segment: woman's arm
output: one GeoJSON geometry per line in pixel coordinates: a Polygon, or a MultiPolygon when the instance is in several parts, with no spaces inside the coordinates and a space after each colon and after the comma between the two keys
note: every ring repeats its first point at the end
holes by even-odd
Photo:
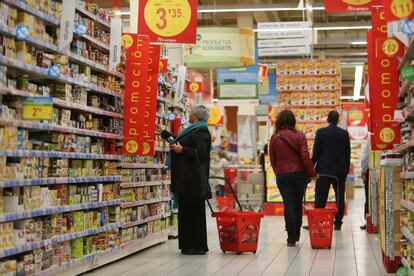
{"type": "Polygon", "coordinates": [[[310,177],[314,177],[317,176],[317,173],[314,168],[312,160],[311,161],[306,137],[302,132],[301,134],[301,150],[300,152],[303,163],[307,172],[310,177]]]}
{"type": "Polygon", "coordinates": [[[276,139],[274,134],[271,139],[269,151],[269,155],[271,163],[273,170],[275,173],[276,174],[277,157],[275,149],[276,144],[275,139],[276,139]]]}
{"type": "Polygon", "coordinates": [[[195,141],[194,145],[190,147],[186,146],[182,148],[182,154],[191,159],[196,159],[196,152],[197,150],[199,160],[202,161],[208,161],[210,157],[211,137],[209,130],[206,128],[201,129],[203,130],[197,131],[197,135],[195,137],[194,141],[195,141]]]}

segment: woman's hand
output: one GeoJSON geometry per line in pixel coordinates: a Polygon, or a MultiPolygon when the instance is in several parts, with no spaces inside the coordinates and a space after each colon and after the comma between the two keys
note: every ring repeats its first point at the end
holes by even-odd
{"type": "Polygon", "coordinates": [[[172,150],[176,153],[182,153],[183,149],[183,148],[178,141],[177,143],[176,143],[172,145],[171,146],[172,150]]]}
{"type": "Polygon", "coordinates": [[[156,131],[160,133],[165,129],[161,126],[157,124],[156,127],[156,131]]]}
{"type": "Polygon", "coordinates": [[[317,180],[320,178],[319,175],[318,175],[311,177],[311,181],[312,180],[316,181],[317,180]]]}

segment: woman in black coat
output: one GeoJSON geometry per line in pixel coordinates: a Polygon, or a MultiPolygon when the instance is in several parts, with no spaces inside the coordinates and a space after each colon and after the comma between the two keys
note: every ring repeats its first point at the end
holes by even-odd
{"type": "MultiPolygon", "coordinates": [[[[171,170],[171,188],[173,193],[176,193],[178,200],[178,214],[179,244],[182,254],[191,255],[201,255],[208,252],[207,239],[206,219],[205,200],[211,198],[211,191],[208,183],[211,145],[211,136],[208,128],[207,121],[209,117],[209,109],[200,105],[193,108],[190,115],[190,121],[191,125],[185,129],[175,138],[170,132],[163,130],[161,134],[163,138],[170,141],[173,136],[174,142],[171,146],[171,150],[167,160],[166,164],[171,170]]],[[[160,126],[157,130],[161,131],[160,126]]]]}

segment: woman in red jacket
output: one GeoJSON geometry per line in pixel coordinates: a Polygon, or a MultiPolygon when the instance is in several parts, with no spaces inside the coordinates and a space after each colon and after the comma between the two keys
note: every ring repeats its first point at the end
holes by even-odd
{"type": "Polygon", "coordinates": [[[300,237],[300,231],[302,223],[302,201],[307,185],[311,179],[317,179],[318,175],[314,169],[309,153],[306,136],[301,132],[296,130],[296,120],[292,111],[288,110],[283,110],[277,116],[275,132],[271,138],[269,154],[273,170],[277,176],[277,185],[282,196],[284,204],[284,213],[286,228],[288,235],[287,246],[295,246],[300,237]]]}

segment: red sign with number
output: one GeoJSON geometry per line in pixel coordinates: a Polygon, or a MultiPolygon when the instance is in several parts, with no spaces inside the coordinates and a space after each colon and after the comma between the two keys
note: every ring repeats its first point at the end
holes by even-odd
{"type": "Polygon", "coordinates": [[[324,1],[325,5],[325,12],[364,12],[368,11],[374,6],[380,6],[382,5],[381,0],[326,0],[324,1]]]}
{"type": "Polygon", "coordinates": [[[140,0],[138,10],[138,33],[149,36],[151,42],[164,43],[181,43],[196,44],[197,14],[197,0],[140,0]]]}
{"type": "Polygon", "coordinates": [[[384,14],[381,10],[372,10],[372,19],[373,29],[367,33],[368,66],[370,98],[370,126],[372,134],[371,139],[371,148],[374,150],[381,150],[392,149],[394,144],[400,143],[400,128],[397,122],[394,121],[394,112],[397,106],[398,100],[399,84],[398,67],[399,63],[397,59],[389,55],[392,52],[396,52],[394,48],[382,47],[387,38],[387,26],[385,21],[384,14]]]}
{"type": "Polygon", "coordinates": [[[158,92],[158,78],[160,54],[160,45],[150,45],[149,48],[148,76],[147,86],[145,92],[144,107],[145,107],[143,132],[142,155],[147,156],[155,156],[155,129],[157,104],[158,92]]]}
{"type": "Polygon", "coordinates": [[[384,5],[383,9],[385,14],[385,20],[388,22],[397,21],[408,18],[410,19],[414,19],[414,1],[412,0],[383,0],[383,5],[384,5]]]}
{"type": "Polygon", "coordinates": [[[376,52],[378,57],[403,57],[405,52],[405,47],[398,39],[389,37],[386,38],[380,38],[376,39],[376,52]]]}
{"type": "Polygon", "coordinates": [[[164,58],[162,58],[161,60],[160,58],[159,65],[159,73],[163,73],[161,74],[167,73],[168,67],[168,59],[164,58]]]}
{"type": "Polygon", "coordinates": [[[141,107],[144,105],[146,88],[148,76],[149,44],[149,38],[135,34],[123,34],[122,39],[122,46],[126,53],[126,64],[124,98],[124,115],[123,142],[122,153],[127,154],[134,154],[141,155],[143,151],[142,144],[143,139],[144,113],[145,109],[141,107]]]}
{"type": "Polygon", "coordinates": [[[203,82],[186,82],[186,87],[187,87],[186,91],[190,93],[198,93],[203,91],[203,82]]]}

